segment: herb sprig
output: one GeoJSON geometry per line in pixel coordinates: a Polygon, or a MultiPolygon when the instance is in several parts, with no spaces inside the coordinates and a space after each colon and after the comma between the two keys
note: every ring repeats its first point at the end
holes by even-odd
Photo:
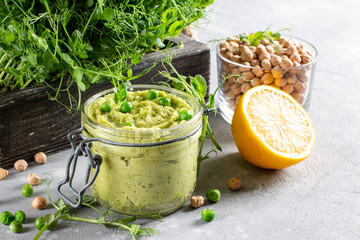
{"type": "MultiPolygon", "coordinates": [[[[54,214],[48,214],[44,216],[44,225],[39,231],[33,239],[36,240],[42,235],[45,230],[53,230],[56,226],[59,220],[65,220],[83,222],[103,225],[106,226],[114,226],[120,229],[129,231],[133,239],[136,240],[135,236],[144,236],[149,234],[153,235],[157,232],[150,228],[141,228],[141,226],[133,223],[139,218],[135,216],[130,216],[122,218],[118,218],[116,215],[111,212],[109,206],[104,210],[99,209],[94,206],[95,200],[93,196],[87,195],[82,196],[82,206],[87,207],[92,209],[100,214],[98,218],[94,219],[81,217],[76,217],[72,212],[68,205],[66,205],[63,199],[59,198],[56,205],[53,201],[50,196],[49,187],[53,179],[51,174],[44,174],[41,181],[47,185],[47,190],[48,198],[51,203],[57,210],[54,214]]],[[[162,217],[158,215],[152,216],[152,218],[159,219],[162,217]]]]}
{"type": "Polygon", "coordinates": [[[239,34],[240,40],[240,41],[244,42],[248,42],[251,43],[252,46],[256,46],[264,39],[268,39],[272,44],[273,42],[273,41],[281,38],[281,36],[280,32],[286,30],[290,30],[288,29],[282,29],[276,32],[273,32],[269,30],[269,27],[263,31],[259,31],[255,33],[250,33],[249,35],[239,34]]]}

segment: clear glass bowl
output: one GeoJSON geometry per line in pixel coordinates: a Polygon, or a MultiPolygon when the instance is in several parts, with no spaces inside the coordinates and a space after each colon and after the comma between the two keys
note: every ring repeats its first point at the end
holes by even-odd
{"type": "Polygon", "coordinates": [[[92,121],[88,115],[88,110],[94,100],[114,91],[110,89],[99,93],[86,101],[82,110],[81,120],[85,128],[83,133],[88,137],[95,137],[118,142],[130,144],[129,146],[115,146],[93,141],[91,149],[93,154],[99,154],[103,160],[97,177],[91,188],[93,194],[100,203],[105,206],[110,206],[111,210],[124,214],[133,215],[144,215],[159,214],[163,215],[173,212],[182,206],[191,195],[195,187],[197,171],[198,140],[201,132],[202,120],[202,108],[196,99],[185,93],[177,90],[155,85],[132,85],[130,91],[157,89],[170,93],[183,99],[193,108],[194,117],[185,123],[171,128],[149,131],[137,131],[113,129],[102,126],[92,121]],[[148,146],[149,143],[157,143],[157,146],[148,146]],[[165,141],[172,141],[172,143],[160,144],[165,141]]]}
{"type": "MultiPolygon", "coordinates": [[[[312,88],[316,63],[318,56],[316,48],[309,43],[301,39],[289,36],[284,36],[285,38],[294,40],[303,46],[303,50],[308,52],[313,56],[312,60],[302,65],[295,67],[272,69],[274,68],[264,68],[257,65],[245,65],[241,63],[242,59],[239,51],[239,55],[228,53],[224,49],[220,50],[220,43],[216,46],[217,61],[218,84],[223,83],[223,75],[227,76],[236,74],[240,74],[244,78],[234,77],[228,78],[220,89],[219,94],[219,110],[223,118],[230,124],[231,123],[235,107],[242,95],[249,89],[258,85],[269,85],[283,90],[293,96],[307,111],[310,104],[312,88]],[[240,60],[236,62],[229,59],[240,60]]],[[[286,51],[284,50],[283,55],[286,55],[286,51]]]]}

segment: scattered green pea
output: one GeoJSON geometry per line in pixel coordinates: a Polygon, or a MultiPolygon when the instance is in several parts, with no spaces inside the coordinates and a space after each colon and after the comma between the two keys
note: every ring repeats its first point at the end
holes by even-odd
{"type": "Polygon", "coordinates": [[[133,106],[131,102],[125,101],[121,104],[120,109],[120,110],[122,113],[126,113],[130,112],[133,108],[133,106]]]}
{"type": "Polygon", "coordinates": [[[9,225],[14,219],[14,217],[9,211],[5,211],[1,213],[0,218],[1,223],[5,225],[9,225]]]}
{"type": "Polygon", "coordinates": [[[40,217],[36,219],[35,222],[35,227],[40,230],[44,225],[44,218],[42,217],[40,217]]]}
{"type": "Polygon", "coordinates": [[[202,211],[202,219],[207,222],[211,222],[215,217],[215,214],[213,210],[209,209],[205,209],[203,210],[202,211]]]}
{"type": "Polygon", "coordinates": [[[22,195],[25,195],[23,196],[28,197],[32,196],[33,192],[33,187],[29,184],[25,184],[22,188],[22,195]]]}
{"type": "Polygon", "coordinates": [[[112,110],[112,106],[111,103],[110,103],[107,101],[106,101],[102,103],[101,106],[101,110],[104,112],[110,112],[112,110]]]}
{"type": "Polygon", "coordinates": [[[170,99],[165,97],[161,97],[159,100],[159,105],[164,106],[170,106],[171,102],[171,100],[170,99]]]}
{"type": "Polygon", "coordinates": [[[193,116],[193,112],[190,110],[182,110],[181,112],[180,110],[179,116],[179,120],[182,120],[180,121],[184,120],[189,121],[193,116]]]}
{"type": "Polygon", "coordinates": [[[219,190],[215,189],[213,189],[209,190],[206,194],[206,198],[211,202],[215,203],[219,201],[221,196],[221,194],[219,190]]]}
{"type": "Polygon", "coordinates": [[[130,122],[127,122],[124,126],[134,127],[135,126],[134,123],[130,122]]]}
{"type": "Polygon", "coordinates": [[[151,100],[155,99],[159,97],[159,92],[155,89],[150,89],[152,90],[148,90],[146,94],[146,99],[151,100]]]}
{"type": "Polygon", "coordinates": [[[15,233],[18,233],[22,232],[23,228],[23,227],[22,223],[21,223],[17,221],[12,221],[9,227],[11,231],[15,233]]]}
{"type": "Polygon", "coordinates": [[[23,223],[26,219],[26,214],[22,211],[16,211],[14,215],[15,221],[17,221],[21,223],[23,223]]]}

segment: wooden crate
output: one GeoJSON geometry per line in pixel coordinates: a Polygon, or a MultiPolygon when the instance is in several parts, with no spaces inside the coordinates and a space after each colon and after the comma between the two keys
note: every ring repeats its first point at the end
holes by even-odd
{"type": "MultiPolygon", "coordinates": [[[[34,161],[33,155],[40,151],[44,152],[49,155],[71,147],[66,138],[68,132],[73,129],[80,127],[80,114],[79,112],[74,115],[70,115],[63,106],[55,102],[49,100],[47,92],[54,94],[47,86],[38,86],[20,90],[5,94],[0,94],[0,167],[4,168],[8,168],[12,167],[14,162],[19,159],[24,159],[28,161],[34,161]]],[[[186,76],[200,74],[204,76],[209,84],[210,70],[210,50],[206,45],[191,39],[183,35],[171,40],[178,44],[181,42],[185,45],[182,49],[176,46],[172,47],[166,54],[171,54],[171,52],[176,52],[176,56],[172,63],[181,74],[186,76]]],[[[143,61],[133,70],[135,74],[150,66],[157,60],[163,58],[163,54],[154,52],[145,55],[143,61]]],[[[159,64],[145,76],[134,81],[133,84],[148,83],[164,80],[157,76],[152,79],[163,67],[159,64]]],[[[111,83],[106,82],[93,85],[84,93],[82,102],[91,96],[98,92],[112,87],[111,83]]],[[[70,92],[77,98],[77,89],[73,88],[70,92]]],[[[63,94],[62,99],[66,100],[68,94],[63,94]]]]}

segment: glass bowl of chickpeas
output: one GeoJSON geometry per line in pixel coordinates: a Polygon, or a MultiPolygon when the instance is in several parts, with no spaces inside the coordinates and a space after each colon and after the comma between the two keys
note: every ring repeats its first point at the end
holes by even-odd
{"type": "Polygon", "coordinates": [[[217,61],[218,83],[223,83],[220,89],[219,96],[219,110],[222,116],[227,122],[231,124],[233,114],[236,105],[244,93],[251,88],[261,85],[269,85],[287,92],[307,110],[310,104],[315,67],[318,56],[316,48],[311,44],[301,39],[289,36],[282,36],[275,39],[266,37],[254,43],[242,40],[246,34],[228,38],[217,45],[217,61]]]}

